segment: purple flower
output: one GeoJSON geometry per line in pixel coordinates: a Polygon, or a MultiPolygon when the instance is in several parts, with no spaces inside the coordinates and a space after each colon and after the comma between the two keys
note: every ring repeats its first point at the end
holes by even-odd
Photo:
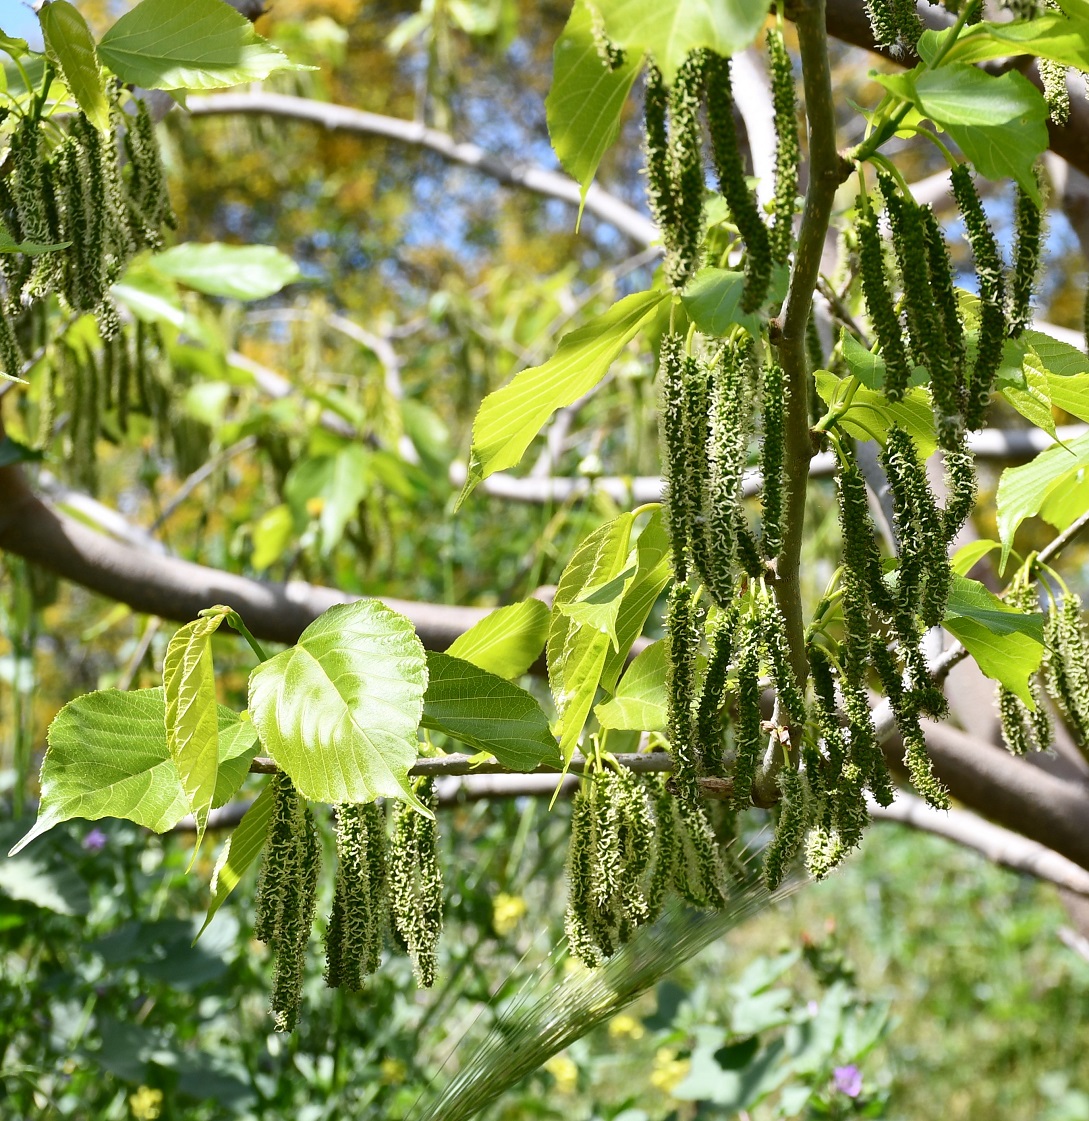
{"type": "Polygon", "coordinates": [[[833,1068],[833,1080],[835,1087],[838,1091],[851,1098],[858,1097],[862,1089],[862,1073],[855,1064],[833,1068]]]}
{"type": "Polygon", "coordinates": [[[108,840],[107,835],[96,827],[91,829],[85,836],[81,843],[84,850],[91,853],[97,853],[106,847],[108,840]]]}

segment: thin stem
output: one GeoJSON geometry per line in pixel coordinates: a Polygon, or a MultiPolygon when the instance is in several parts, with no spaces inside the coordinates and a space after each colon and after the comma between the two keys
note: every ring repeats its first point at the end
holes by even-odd
{"type": "Polygon", "coordinates": [[[266,661],[268,656],[261,646],[246,626],[238,613],[232,610],[226,615],[226,622],[234,629],[244,637],[258,658],[260,662],[266,661]]]}

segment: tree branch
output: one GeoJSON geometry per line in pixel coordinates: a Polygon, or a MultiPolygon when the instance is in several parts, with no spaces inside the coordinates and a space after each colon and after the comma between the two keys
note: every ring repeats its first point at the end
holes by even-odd
{"type": "MultiPolygon", "coordinates": [[[[190,97],[186,105],[193,116],[230,115],[262,115],[313,123],[326,128],[380,137],[433,151],[448,161],[476,170],[500,182],[578,206],[580,201],[580,186],[566,175],[524,163],[508,163],[474,144],[458,142],[448,134],[415,122],[295,96],[260,92],[256,93],[229,93],[190,97]]],[[[585,210],[611,225],[638,246],[647,246],[658,238],[658,232],[652,220],[594,183],[586,194],[585,210]]]]}

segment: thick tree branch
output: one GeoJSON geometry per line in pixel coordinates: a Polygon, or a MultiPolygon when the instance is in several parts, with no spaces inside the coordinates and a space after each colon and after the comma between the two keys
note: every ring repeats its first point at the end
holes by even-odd
{"type": "MultiPolygon", "coordinates": [[[[541,195],[579,205],[580,189],[576,182],[563,174],[522,163],[509,163],[471,143],[459,142],[447,134],[419,123],[299,97],[262,92],[258,93],[230,93],[189,97],[187,107],[194,116],[251,114],[313,123],[332,130],[341,130],[380,137],[433,151],[447,160],[478,171],[507,185],[519,187],[541,195]]],[[[635,245],[646,246],[657,239],[657,229],[651,220],[595,183],[586,194],[585,209],[626,235],[635,245]]]]}

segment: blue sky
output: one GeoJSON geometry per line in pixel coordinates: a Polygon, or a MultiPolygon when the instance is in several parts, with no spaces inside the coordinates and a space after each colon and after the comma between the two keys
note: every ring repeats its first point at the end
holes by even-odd
{"type": "Polygon", "coordinates": [[[20,0],[0,0],[0,29],[10,36],[27,39],[32,47],[40,46],[40,41],[37,18],[31,7],[20,0]]]}

